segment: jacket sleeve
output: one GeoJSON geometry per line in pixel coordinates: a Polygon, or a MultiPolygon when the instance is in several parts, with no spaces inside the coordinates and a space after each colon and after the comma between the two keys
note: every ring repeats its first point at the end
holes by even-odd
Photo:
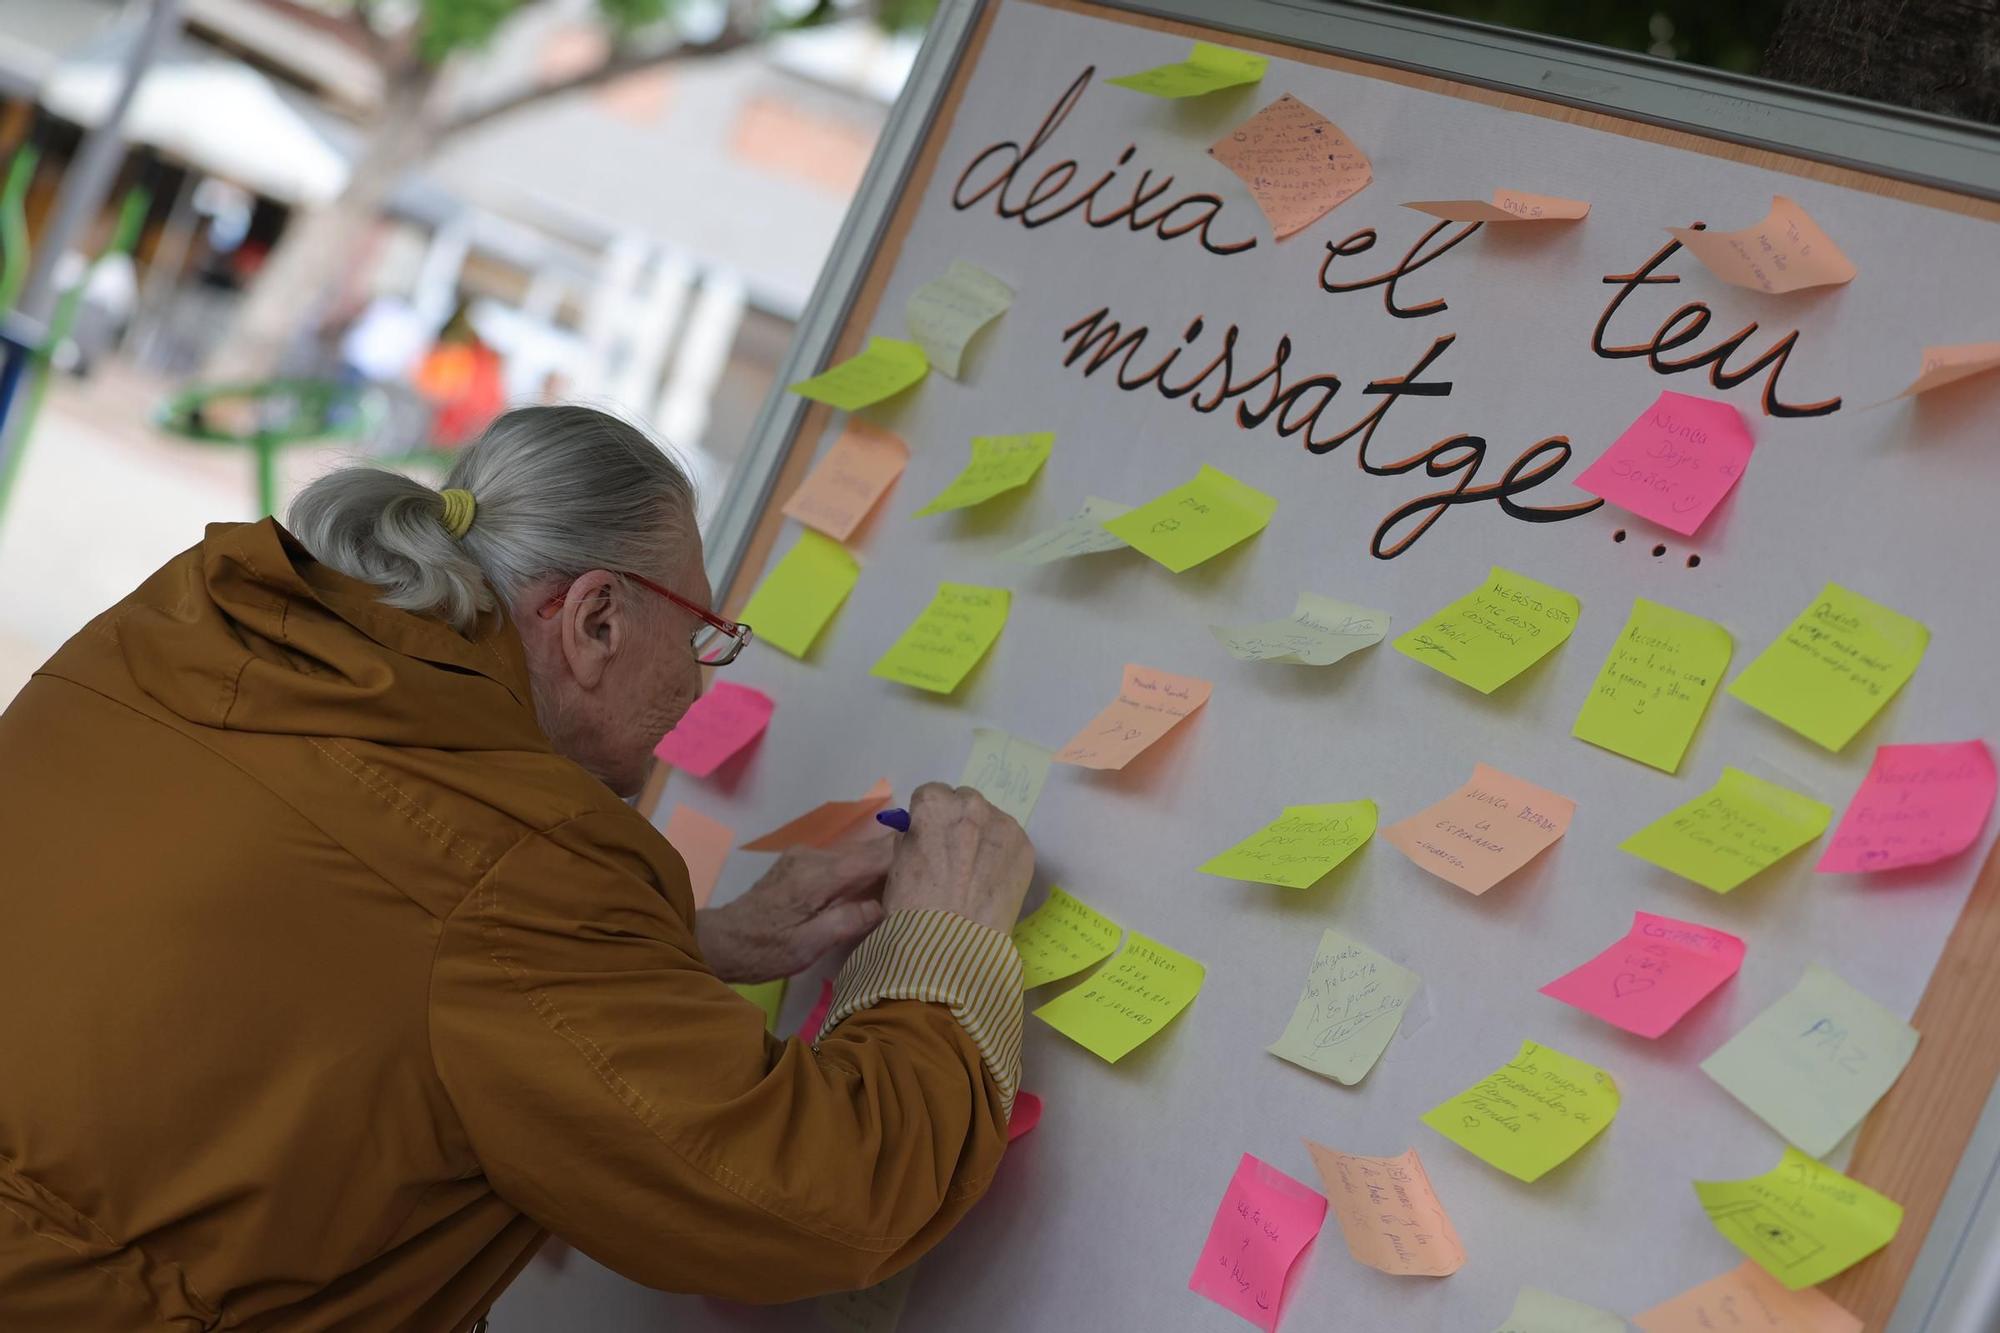
{"type": "Polygon", "coordinates": [[[499,1196],[619,1274],[653,1287],[747,1301],[782,1301],[873,1284],[908,1264],[938,1241],[984,1192],[1002,1153],[1019,1062],[1020,962],[1006,936],[958,917],[941,953],[935,913],[895,913],[859,948],[837,984],[835,1005],[815,1047],[766,1035],[762,1012],[712,975],[698,955],[684,870],[645,820],[626,812],[587,815],[526,839],[497,861],[442,927],[430,994],[433,1059],[476,1155],[499,1196]]]}

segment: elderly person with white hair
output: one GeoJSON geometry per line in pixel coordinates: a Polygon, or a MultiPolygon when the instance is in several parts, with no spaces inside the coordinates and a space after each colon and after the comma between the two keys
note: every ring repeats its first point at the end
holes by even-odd
{"type": "Polygon", "coordinates": [[[973,792],[932,784],[914,792],[911,831],[828,851],[791,851],[738,900],[697,912],[682,860],[630,805],[655,746],[750,635],[713,612],[686,476],[652,440],[614,417],[573,405],[508,412],[461,454],[443,491],[369,467],[334,471],[300,494],[288,523],[222,524],[74,636],[0,715],[0,922],[0,1328],[30,1330],[242,1329],[461,1330],[473,1327],[550,1231],[633,1280],[671,1290],[770,1302],[878,1282],[933,1245],[984,1192],[1002,1152],[1019,1070],[1020,964],[1008,935],[1033,871],[1021,828],[973,792]],[[822,1036],[781,1042],[729,984],[784,976],[851,946],[822,1036]]]}

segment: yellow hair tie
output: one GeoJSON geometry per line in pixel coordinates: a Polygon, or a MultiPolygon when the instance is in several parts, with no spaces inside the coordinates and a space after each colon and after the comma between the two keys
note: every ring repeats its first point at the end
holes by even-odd
{"type": "Polygon", "coordinates": [[[440,495],[444,505],[443,524],[449,536],[456,540],[464,536],[474,520],[476,509],[475,499],[471,492],[463,489],[452,488],[443,490],[440,495]]]}

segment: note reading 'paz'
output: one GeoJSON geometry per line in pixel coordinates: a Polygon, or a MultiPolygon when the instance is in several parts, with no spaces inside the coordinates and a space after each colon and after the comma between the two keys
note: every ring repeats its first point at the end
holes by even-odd
{"type": "Polygon", "coordinates": [[[1281,1036],[1268,1050],[1273,1054],[1345,1085],[1355,1085],[1369,1072],[1396,1033],[1409,999],[1422,984],[1421,977],[1358,942],[1326,928],[1319,943],[1301,997],[1281,1036]]]}
{"type": "Polygon", "coordinates": [[[1087,497],[1079,511],[1061,523],[1037,533],[998,553],[995,558],[1003,562],[1026,565],[1043,565],[1069,558],[1127,548],[1129,544],[1124,538],[1110,532],[1103,526],[1107,521],[1130,513],[1132,507],[1096,497],[1087,497]]]}
{"type": "Polygon", "coordinates": [[[1106,1061],[1114,1063],[1154,1036],[1193,1000],[1203,984],[1206,969],[1200,962],[1132,930],[1120,952],[1089,978],[1034,1010],[1035,1016],[1106,1061]]]}
{"type": "Polygon", "coordinates": [[[1726,402],[1666,391],[1574,481],[1579,488],[1684,536],[1693,535],[1740,480],[1756,445],[1737,408],[1726,402]]]}
{"type": "Polygon", "coordinates": [[[850,413],[903,392],[923,379],[929,371],[924,350],[916,343],[872,335],[864,351],[810,378],[790,386],[791,392],[850,413]]]}
{"type": "Polygon", "coordinates": [[[1798,984],[1701,1063],[1703,1071],[1792,1143],[1817,1158],[1831,1152],[1890,1088],[1916,1051],[1919,1033],[1891,1012],[1829,970],[1809,964],[1798,984]]]}
{"type": "Polygon", "coordinates": [[[715,681],[654,748],[656,759],[697,777],[710,777],[721,764],[752,743],[765,730],[775,709],[774,701],[761,691],[730,681],[715,681]]]}
{"type": "Polygon", "coordinates": [[[1433,806],[1383,830],[1383,836],[1420,867],[1471,894],[1483,894],[1564,836],[1576,812],[1573,800],[1483,764],[1476,764],[1471,781],[1433,806]]]}
{"type": "Polygon", "coordinates": [[[1830,806],[1732,767],[1726,767],[1714,787],[1628,837],[1619,849],[1720,893],[1730,892],[1748,879],[1822,835],[1832,817],[1830,806]]]}
{"type": "Polygon", "coordinates": [[[1480,588],[1451,604],[1397,638],[1392,645],[1397,651],[1483,693],[1491,693],[1569,639],[1581,610],[1579,600],[1566,592],[1495,565],[1480,588]]]}
{"type": "Polygon", "coordinates": [[[1281,1319],[1286,1279],[1295,1261],[1321,1230],[1328,1204],[1325,1196],[1245,1152],[1220,1203],[1189,1281],[1189,1288],[1270,1333],[1281,1319]]]}
{"type": "Polygon", "coordinates": [[[852,418],[784,506],[783,514],[845,543],[907,466],[908,447],[894,434],[852,418]]]}
{"type": "Polygon", "coordinates": [[[1511,224],[1527,222],[1552,222],[1580,220],[1588,215],[1590,206],[1588,202],[1506,189],[1495,189],[1491,202],[1467,199],[1405,202],[1405,207],[1450,221],[1511,224]]]}
{"type": "Polygon", "coordinates": [[[1519,1290],[1513,1308],[1495,1333],[1627,1333],[1627,1323],[1619,1316],[1560,1295],[1523,1285],[1519,1290]]]}
{"type": "Polygon", "coordinates": [[[708,905],[734,841],[733,829],[682,803],[676,806],[663,830],[664,837],[681,857],[687,869],[695,907],[699,909],[708,905]]]}
{"type": "Polygon", "coordinates": [[[970,507],[1027,484],[1037,473],[1051,453],[1055,437],[1049,431],[1014,435],[974,437],[971,442],[971,457],[965,466],[937,497],[915,512],[914,518],[970,507]]]}
{"type": "Polygon", "coordinates": [[[1800,205],[1785,196],[1774,196],[1769,213],[1760,223],[1735,231],[1717,231],[1687,227],[1667,227],[1668,231],[1713,274],[1731,284],[1771,294],[1781,294],[1821,286],[1846,284],[1859,271],[1800,205]]]}
{"type": "Polygon", "coordinates": [[[1515,1058],[1469,1089],[1425,1112],[1422,1122],[1501,1171],[1530,1183],[1573,1155],[1612,1122],[1620,1106],[1620,1093],[1608,1072],[1531,1041],[1524,1041],[1515,1058]]]}
{"type": "Polygon", "coordinates": [[[975,789],[997,808],[1011,816],[1025,828],[1038,801],[1052,761],[1051,751],[994,728],[975,728],[973,747],[956,785],[975,789]]]}
{"type": "Polygon", "coordinates": [[[809,528],[761,581],[741,613],[744,622],[752,626],[757,641],[770,644],[795,657],[802,659],[858,581],[859,564],[841,544],[809,528]]]}
{"type": "Polygon", "coordinates": [[[1541,988],[1541,993],[1571,1005],[1620,1028],[1650,1039],[1663,1035],[1700,1001],[1738,972],[1745,950],[1744,940],[1721,930],[1637,911],[1628,934],[1585,964],[1541,988]]]}
{"type": "Polygon", "coordinates": [[[951,694],[998,639],[1008,617],[1010,595],[1007,589],[941,582],[931,602],[874,666],[870,674],[936,693],[951,694]]]}
{"type": "Polygon", "coordinates": [[[1729,663],[1733,645],[1728,630],[1713,622],[1639,597],[1597,677],[1573,728],[1573,736],[1669,773],[1676,773],[1729,663]]]}
{"type": "Polygon", "coordinates": [[[1377,823],[1377,810],[1373,800],[1362,800],[1286,807],[1275,821],[1198,867],[1200,873],[1300,889],[1312,887],[1373,836],[1377,823]]]}
{"type": "Polygon", "coordinates": [[[743,850],[780,852],[793,847],[822,847],[833,843],[852,831],[870,816],[886,806],[891,798],[892,790],[888,779],[879,780],[862,798],[824,803],[764,835],[743,844],[743,850]]]}
{"type": "Polygon", "coordinates": [[[1134,74],[1106,79],[1105,82],[1160,98],[1177,99],[1201,95],[1258,82],[1264,77],[1268,64],[1267,58],[1203,42],[1195,42],[1187,59],[1158,66],[1134,74]]]}
{"type": "Polygon", "coordinates": [[[1788,1290],[1755,1262],[1747,1259],[1737,1267],[1633,1317],[1633,1322],[1646,1333],[1864,1333],[1863,1323],[1817,1289],[1788,1290]]]}
{"type": "Polygon", "coordinates": [[[1031,989],[1072,975],[1105,959],[1116,949],[1123,928],[1059,887],[1051,885],[1047,901],[1016,923],[1011,936],[1023,961],[1023,990],[1031,989]]]}
{"type": "Polygon", "coordinates": [[[1982,833],[1996,796],[1996,770],[1985,741],[1966,742],[1880,746],[1865,780],[1847,808],[1816,869],[1823,873],[1875,872],[1931,863],[1961,853],[1982,833]]]}
{"type": "Polygon", "coordinates": [[[1728,688],[1729,694],[1833,752],[1841,750],[1912,677],[1926,650],[1930,632],[1924,624],[1830,582],[1788,629],[1742,672],[1728,688]]]}
{"type": "Polygon", "coordinates": [[[1290,618],[1234,627],[1210,626],[1211,632],[1225,650],[1242,661],[1321,666],[1334,664],[1353,653],[1381,642],[1390,624],[1389,614],[1305,592],[1300,592],[1290,618]]]}
{"type": "Polygon", "coordinates": [[[1104,529],[1175,573],[1180,573],[1242,542],[1267,526],[1278,500],[1206,464],[1194,478],[1127,513],[1103,522],[1104,529]]]}
{"type": "Polygon", "coordinates": [[[905,310],[907,330],[924,352],[929,365],[955,380],[959,377],[963,355],[973,336],[1010,307],[1014,293],[1004,282],[972,264],[954,260],[946,274],[919,287],[907,301],[905,310]]]}
{"type": "Polygon", "coordinates": [[[1306,1146],[1320,1173],[1330,1208],[1340,1225],[1351,1253],[1356,1260],[1391,1275],[1446,1276],[1464,1266],[1465,1250],[1413,1147],[1393,1159],[1346,1154],[1306,1139],[1306,1146]]]}
{"type": "Polygon", "coordinates": [[[1082,728],[1054,757],[1055,762],[1099,770],[1120,769],[1206,703],[1213,689],[1211,682],[1127,663],[1118,697],[1082,728]]]}
{"type": "Polygon", "coordinates": [[[1210,146],[1208,152],[1242,180],[1273,227],[1274,239],[1281,240],[1303,229],[1366,187],[1373,178],[1369,157],[1332,122],[1287,92],[1210,146]]]}
{"type": "Polygon", "coordinates": [[[1695,1193],[1718,1232],[1791,1291],[1821,1284],[1886,1245],[1899,1230],[1904,1210],[1899,1204],[1789,1146],[1779,1165],[1764,1175],[1735,1181],[1694,1181],[1695,1193]]]}

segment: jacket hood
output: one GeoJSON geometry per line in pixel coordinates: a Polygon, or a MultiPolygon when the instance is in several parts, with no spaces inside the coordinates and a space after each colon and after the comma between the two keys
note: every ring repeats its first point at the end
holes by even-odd
{"type": "Polygon", "coordinates": [[[255,524],[210,524],[203,541],[168,564],[113,612],[120,652],[135,684],[168,710],[194,724],[245,732],[344,737],[392,745],[452,750],[549,750],[534,715],[526,662],[520,639],[499,610],[484,615],[469,638],[437,618],[389,608],[377,600],[379,589],[317,562],[294,537],[269,518],[255,524]]]}

